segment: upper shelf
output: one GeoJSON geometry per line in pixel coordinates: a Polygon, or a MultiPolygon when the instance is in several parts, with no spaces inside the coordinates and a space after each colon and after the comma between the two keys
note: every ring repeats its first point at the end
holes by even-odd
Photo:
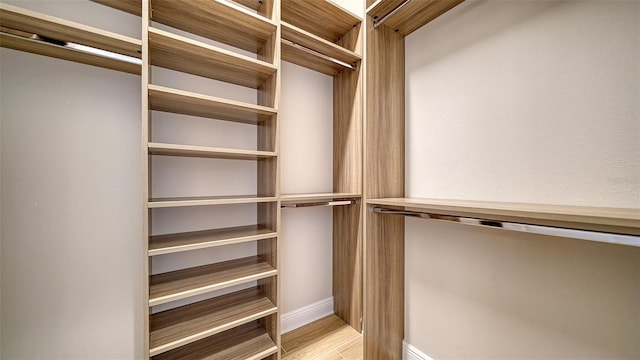
{"type": "Polygon", "coordinates": [[[490,220],[515,222],[533,225],[549,226],[579,230],[596,231],[630,235],[640,235],[640,209],[632,209],[552,205],[517,203],[432,199],[398,198],[384,198],[382,199],[370,199],[366,202],[371,205],[393,206],[444,215],[478,218],[490,220]]]}
{"type": "Polygon", "coordinates": [[[334,43],[347,33],[354,27],[361,23],[362,19],[359,17],[329,0],[282,0],[281,7],[281,17],[282,21],[302,29],[334,43]]]}
{"type": "Polygon", "coordinates": [[[120,10],[134,15],[141,16],[142,0],[90,0],[97,3],[98,3],[120,10]]]}
{"type": "Polygon", "coordinates": [[[141,41],[136,39],[47,15],[0,3],[0,26],[2,27],[1,46],[38,54],[131,73],[140,74],[140,64],[130,61],[141,58],[141,41]],[[124,55],[132,58],[129,62],[118,55],[124,55]],[[98,54],[101,50],[108,53],[98,54]],[[76,45],[88,47],[84,49],[76,45]]]}
{"type": "Polygon", "coordinates": [[[153,208],[187,207],[194,206],[228,205],[245,204],[272,202],[277,202],[277,197],[264,196],[242,195],[240,196],[206,196],[184,197],[160,198],[153,198],[149,200],[148,207],[153,208]]]}
{"type": "Polygon", "coordinates": [[[303,194],[282,194],[280,198],[282,203],[297,203],[318,201],[339,200],[355,200],[361,198],[361,195],[357,193],[305,193],[303,194]]]}
{"type": "Polygon", "coordinates": [[[152,65],[158,66],[178,71],[253,88],[257,88],[276,71],[276,67],[271,64],[200,42],[165,31],[149,27],[149,40],[150,60],[152,65]]]}
{"type": "Polygon", "coordinates": [[[357,62],[361,61],[361,56],[354,52],[288,23],[282,21],[282,38],[294,44],[293,45],[284,40],[282,44],[282,59],[310,69],[330,75],[334,75],[339,72],[345,69],[353,69],[357,62]]]}
{"type": "Polygon", "coordinates": [[[212,0],[151,0],[152,20],[194,34],[256,53],[264,46],[266,41],[275,33],[277,27],[274,22],[230,1],[212,0]]]}
{"type": "Polygon", "coordinates": [[[408,35],[414,31],[448,11],[465,0],[420,0],[416,1],[406,0],[378,0],[367,9],[367,15],[371,16],[376,22],[384,19],[384,25],[398,32],[404,36],[408,35]]]}
{"type": "Polygon", "coordinates": [[[205,158],[224,159],[247,160],[256,160],[274,157],[276,156],[276,152],[254,150],[238,149],[220,148],[200,146],[150,142],[148,144],[149,153],[152,155],[205,158]]]}

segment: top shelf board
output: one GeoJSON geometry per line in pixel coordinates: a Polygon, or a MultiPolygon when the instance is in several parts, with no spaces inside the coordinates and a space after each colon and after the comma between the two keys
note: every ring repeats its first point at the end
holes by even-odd
{"type": "Polygon", "coordinates": [[[9,5],[0,3],[0,25],[5,28],[31,34],[35,34],[60,41],[79,44],[103,50],[136,58],[141,58],[141,40],[136,39],[77,23],[58,18],[9,5]]]}
{"type": "Polygon", "coordinates": [[[281,17],[283,21],[323,38],[331,42],[335,43],[353,28],[357,26],[363,20],[359,17],[329,0],[283,0],[281,6],[281,17]]]}
{"type": "Polygon", "coordinates": [[[91,0],[91,1],[123,11],[137,16],[141,16],[142,8],[142,0],[91,0]]]}
{"type": "Polygon", "coordinates": [[[366,202],[371,205],[398,207],[405,209],[421,211],[434,214],[476,218],[490,220],[503,221],[580,230],[605,232],[629,235],[640,235],[640,209],[633,209],[555,205],[456,200],[403,198],[385,198],[381,199],[370,199],[366,202]]]}
{"type": "Polygon", "coordinates": [[[394,11],[395,8],[400,8],[385,20],[384,25],[398,32],[404,36],[408,35],[419,28],[440,16],[464,1],[464,0],[386,0],[378,0],[367,9],[367,14],[375,20],[383,19],[388,14],[394,11]]]}
{"type": "Polygon", "coordinates": [[[271,20],[266,18],[230,1],[214,0],[151,0],[152,20],[184,31],[210,39],[252,52],[257,53],[265,46],[276,31],[277,25],[271,20]]]}

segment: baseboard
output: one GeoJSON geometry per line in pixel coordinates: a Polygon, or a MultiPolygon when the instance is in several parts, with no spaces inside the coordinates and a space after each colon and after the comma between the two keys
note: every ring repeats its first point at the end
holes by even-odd
{"type": "Polygon", "coordinates": [[[406,360],[435,360],[425,354],[418,349],[407,343],[407,342],[403,341],[403,359],[406,360]]]}
{"type": "Polygon", "coordinates": [[[320,301],[287,313],[281,315],[281,333],[283,334],[330,315],[334,313],[334,300],[332,296],[328,298],[320,301]]]}

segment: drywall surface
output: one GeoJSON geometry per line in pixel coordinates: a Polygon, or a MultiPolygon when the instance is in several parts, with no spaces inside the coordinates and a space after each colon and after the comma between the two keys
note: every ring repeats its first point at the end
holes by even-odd
{"type": "MultiPolygon", "coordinates": [[[[282,92],[279,112],[281,168],[281,190],[283,194],[332,192],[333,186],[332,168],[333,154],[333,78],[287,62],[282,62],[282,92]]],[[[281,223],[281,306],[283,315],[332,296],[332,210],[328,208],[301,208],[299,209],[283,209],[281,223]]]]}
{"type": "MultiPolygon", "coordinates": [[[[640,204],[640,2],[609,2],[490,2],[467,2],[406,38],[407,196],[639,208],[640,204]]],[[[406,223],[406,341],[435,359],[503,359],[526,358],[563,359],[640,359],[640,249],[546,236],[531,235],[409,218],[406,223]]]]}

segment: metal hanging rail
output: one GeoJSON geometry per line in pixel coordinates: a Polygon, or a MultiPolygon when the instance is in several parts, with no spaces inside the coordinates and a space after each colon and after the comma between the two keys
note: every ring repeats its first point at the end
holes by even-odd
{"type": "Polygon", "coordinates": [[[356,70],[356,66],[353,64],[349,64],[316,51],[303,46],[286,39],[281,39],[281,43],[288,45],[305,52],[320,58],[334,63],[344,67],[351,70],[356,70]]]}
{"type": "Polygon", "coordinates": [[[413,0],[405,0],[388,13],[380,18],[376,19],[374,19],[373,24],[374,29],[378,28],[380,26],[401,9],[412,1],[413,0]]]}
{"type": "Polygon", "coordinates": [[[281,204],[281,208],[297,208],[303,207],[326,206],[333,206],[352,205],[358,202],[355,200],[335,200],[333,201],[314,202],[296,203],[285,203],[281,204]]]}
{"type": "Polygon", "coordinates": [[[482,226],[529,233],[556,236],[607,243],[626,245],[640,247],[640,236],[626,235],[594,231],[583,230],[579,230],[568,228],[554,227],[521,223],[482,219],[438,214],[420,211],[391,209],[373,205],[372,210],[374,213],[407,216],[420,218],[454,222],[469,225],[482,226]]]}

